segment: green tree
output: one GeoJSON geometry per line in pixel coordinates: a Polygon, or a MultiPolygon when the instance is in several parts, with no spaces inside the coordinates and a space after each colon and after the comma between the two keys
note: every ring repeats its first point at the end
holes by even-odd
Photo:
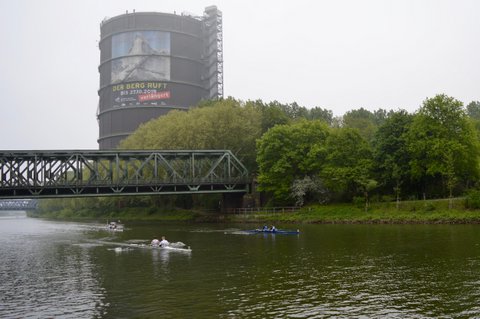
{"type": "Polygon", "coordinates": [[[333,131],[328,137],[326,141],[326,154],[325,163],[321,172],[321,176],[324,181],[327,188],[341,196],[351,199],[357,194],[362,194],[365,198],[366,208],[368,205],[368,193],[376,186],[376,182],[372,177],[372,165],[373,165],[371,148],[364,138],[360,135],[356,129],[346,128],[340,128],[333,131]]]}
{"type": "Polygon", "coordinates": [[[480,120],[480,102],[478,101],[473,101],[469,103],[466,108],[468,116],[473,119],[478,120],[480,120]]]}
{"type": "Polygon", "coordinates": [[[394,190],[396,197],[398,207],[402,185],[408,184],[410,180],[410,155],[407,148],[406,138],[406,134],[414,117],[404,110],[399,111],[390,113],[382,125],[378,128],[373,141],[374,159],[376,171],[378,178],[381,182],[382,186],[394,190]]]}
{"type": "Polygon", "coordinates": [[[259,185],[259,189],[267,192],[273,195],[275,203],[282,204],[292,203],[293,199],[291,192],[291,188],[295,180],[302,179],[306,176],[317,176],[326,155],[324,145],[330,129],[323,121],[313,121],[301,120],[287,125],[278,125],[272,128],[263,135],[257,142],[257,161],[259,169],[258,179],[259,185]]]}
{"type": "Polygon", "coordinates": [[[480,102],[478,101],[472,101],[466,106],[468,116],[469,116],[478,135],[479,133],[480,135],[480,102]]]}
{"type": "Polygon", "coordinates": [[[260,114],[261,118],[261,128],[262,134],[264,133],[276,125],[281,124],[288,124],[291,120],[284,111],[284,110],[277,102],[273,102],[266,104],[259,100],[254,101],[247,101],[245,105],[247,107],[251,107],[258,110],[260,114]]]}
{"type": "Polygon", "coordinates": [[[279,104],[279,105],[283,110],[284,112],[290,119],[295,120],[303,118],[308,118],[308,111],[305,107],[301,106],[300,106],[295,102],[294,102],[290,104],[279,104]]]}
{"type": "Polygon", "coordinates": [[[227,149],[232,151],[247,167],[252,172],[256,170],[256,157],[255,142],[262,135],[261,120],[261,115],[257,108],[250,105],[244,105],[240,102],[230,98],[225,100],[214,101],[209,105],[187,111],[172,111],[165,115],[141,125],[132,135],[122,141],[120,148],[129,149],[227,149]]]}
{"type": "Polygon", "coordinates": [[[318,107],[315,107],[309,110],[309,112],[308,119],[313,120],[319,119],[323,120],[330,126],[332,126],[333,122],[333,112],[330,110],[318,107]]]}
{"type": "Polygon", "coordinates": [[[376,122],[378,120],[373,113],[363,108],[353,110],[346,112],[343,116],[343,127],[357,129],[361,136],[368,141],[371,141],[376,130],[377,126],[376,122]]]}
{"type": "Polygon", "coordinates": [[[389,114],[393,111],[388,112],[384,109],[378,109],[373,112],[373,116],[374,122],[377,127],[383,125],[383,124],[389,116],[389,114]]]}
{"type": "Polygon", "coordinates": [[[428,176],[437,183],[443,180],[451,198],[458,181],[463,181],[465,184],[478,178],[479,174],[478,158],[479,152],[478,138],[461,102],[442,93],[424,101],[422,106],[415,116],[407,136],[407,146],[411,156],[411,173],[416,179],[425,181],[428,176]]]}

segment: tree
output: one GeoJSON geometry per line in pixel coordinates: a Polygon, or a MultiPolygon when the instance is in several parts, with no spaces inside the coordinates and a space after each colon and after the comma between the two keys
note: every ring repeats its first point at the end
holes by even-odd
{"type": "Polygon", "coordinates": [[[468,116],[473,119],[478,120],[480,120],[480,102],[478,101],[473,101],[469,103],[466,108],[468,116]]]}
{"type": "Polygon", "coordinates": [[[317,176],[326,155],[324,145],[330,129],[323,121],[314,121],[300,120],[287,125],[278,125],[272,128],[263,135],[257,142],[257,161],[259,169],[258,179],[259,185],[259,189],[268,192],[273,195],[275,201],[283,204],[292,202],[293,198],[291,192],[291,188],[295,180],[302,179],[306,176],[317,176]]]}
{"type": "Polygon", "coordinates": [[[472,101],[467,105],[466,110],[467,108],[467,113],[471,120],[475,129],[477,132],[477,134],[480,134],[480,102],[478,101],[472,101]]]}
{"type": "Polygon", "coordinates": [[[290,119],[295,120],[299,119],[304,118],[304,119],[308,117],[308,111],[305,107],[301,106],[300,106],[295,102],[294,102],[290,104],[279,104],[279,105],[283,110],[284,112],[290,119]]]}
{"type": "Polygon", "coordinates": [[[296,206],[303,206],[304,203],[314,199],[322,204],[328,200],[328,190],[324,186],[322,180],[317,176],[306,176],[303,178],[294,180],[291,188],[291,192],[292,196],[295,200],[296,206]]]}
{"type": "Polygon", "coordinates": [[[277,102],[273,102],[266,104],[259,100],[255,101],[247,101],[245,105],[247,107],[251,107],[258,110],[261,117],[261,128],[262,134],[264,133],[276,125],[281,124],[288,124],[291,120],[277,102]]]}
{"type": "Polygon", "coordinates": [[[261,122],[261,113],[251,105],[244,105],[240,102],[230,98],[225,100],[214,101],[211,105],[192,109],[188,111],[172,111],[165,115],[144,124],[121,143],[120,147],[128,149],[227,149],[232,151],[247,167],[252,172],[256,170],[256,157],[255,142],[262,135],[261,122]]]}
{"type": "Polygon", "coordinates": [[[402,186],[410,181],[410,155],[407,148],[406,141],[406,134],[414,117],[404,110],[399,111],[390,113],[384,123],[378,129],[375,135],[373,142],[374,159],[378,180],[381,180],[384,187],[392,188],[395,193],[397,201],[397,209],[399,203],[401,190],[402,186]]]}
{"type": "Polygon", "coordinates": [[[376,130],[377,125],[376,124],[376,120],[375,115],[371,112],[363,108],[358,109],[349,111],[343,115],[343,127],[357,129],[361,136],[368,141],[371,141],[376,130]]]}
{"type": "Polygon", "coordinates": [[[333,121],[333,112],[330,110],[324,109],[320,107],[315,107],[311,109],[310,109],[308,117],[308,119],[314,120],[319,119],[323,120],[330,126],[332,125],[333,121]]]}
{"type": "Polygon", "coordinates": [[[449,197],[453,196],[453,190],[459,180],[466,182],[477,179],[479,175],[478,159],[479,151],[478,139],[475,131],[469,120],[461,102],[444,94],[440,94],[424,101],[422,106],[415,116],[407,136],[407,145],[411,158],[410,162],[412,175],[417,179],[425,181],[425,177],[430,177],[444,182],[449,192],[449,197]]]}
{"type": "Polygon", "coordinates": [[[328,189],[346,197],[351,198],[356,194],[361,193],[365,198],[366,208],[368,205],[368,194],[374,187],[376,183],[371,174],[373,161],[371,149],[369,145],[356,129],[346,128],[340,128],[332,131],[326,141],[326,163],[324,164],[320,175],[328,189]]]}
{"type": "Polygon", "coordinates": [[[379,109],[374,111],[373,114],[373,119],[376,126],[381,126],[386,120],[391,112],[387,112],[385,109],[381,109],[381,108],[379,109]]]}

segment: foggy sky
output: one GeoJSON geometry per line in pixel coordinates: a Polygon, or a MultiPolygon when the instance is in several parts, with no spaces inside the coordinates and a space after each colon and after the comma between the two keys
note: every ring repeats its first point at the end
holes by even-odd
{"type": "Polygon", "coordinates": [[[260,99],[266,102],[276,100],[283,103],[295,102],[308,108],[318,106],[332,110],[335,116],[362,107],[372,111],[380,108],[416,111],[426,98],[442,93],[455,97],[465,103],[480,99],[480,0],[386,0],[294,1],[162,0],[140,1],[102,0],[66,1],[56,0],[36,1],[0,1],[0,29],[2,44],[0,50],[0,149],[97,149],[98,127],[96,116],[98,101],[100,52],[98,48],[101,20],[129,11],[186,12],[201,15],[206,6],[216,5],[223,13],[224,67],[224,94],[241,100],[260,99]]]}

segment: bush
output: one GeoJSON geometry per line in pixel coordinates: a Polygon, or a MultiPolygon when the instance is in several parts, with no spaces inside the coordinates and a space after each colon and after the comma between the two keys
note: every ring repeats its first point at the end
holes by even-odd
{"type": "Polygon", "coordinates": [[[470,190],[467,194],[465,201],[465,207],[469,209],[479,209],[480,207],[480,190],[470,190]]]}
{"type": "Polygon", "coordinates": [[[355,206],[359,208],[361,208],[365,207],[365,198],[360,196],[355,196],[352,201],[355,206]]]}
{"type": "Polygon", "coordinates": [[[380,200],[382,201],[380,202],[394,202],[396,201],[396,197],[392,195],[383,195],[380,200]]]}
{"type": "Polygon", "coordinates": [[[431,202],[428,202],[424,205],[423,210],[427,212],[431,212],[437,210],[438,208],[435,204],[431,202]]]}

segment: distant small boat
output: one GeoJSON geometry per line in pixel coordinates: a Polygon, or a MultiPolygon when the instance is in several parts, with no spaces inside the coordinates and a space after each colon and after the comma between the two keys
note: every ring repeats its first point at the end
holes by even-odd
{"type": "Polygon", "coordinates": [[[124,225],[117,222],[109,222],[106,227],[108,231],[123,232],[124,230],[124,225]]]}
{"type": "Polygon", "coordinates": [[[254,233],[259,233],[276,234],[298,234],[301,232],[297,229],[298,230],[292,230],[270,229],[256,229],[252,230],[248,230],[245,232],[254,233]]]}

